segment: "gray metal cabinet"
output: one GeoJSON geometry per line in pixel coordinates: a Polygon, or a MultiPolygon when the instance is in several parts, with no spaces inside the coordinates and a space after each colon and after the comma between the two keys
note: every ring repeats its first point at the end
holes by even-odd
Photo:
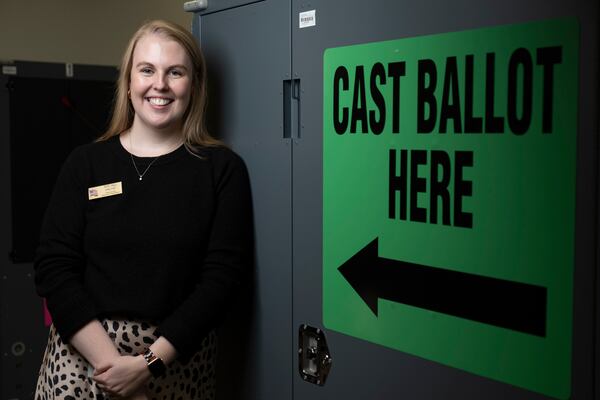
{"type": "MultiPolygon", "coordinates": [[[[456,399],[534,399],[557,398],[592,399],[598,396],[597,262],[598,80],[598,3],[581,0],[567,3],[560,1],[452,1],[390,2],[392,1],[252,1],[208,2],[208,8],[195,14],[193,28],[206,54],[210,75],[211,129],[244,157],[250,171],[256,221],[256,254],[255,289],[232,315],[222,337],[219,393],[225,398],[248,399],[456,399]],[[563,162],[572,172],[563,183],[572,208],[567,219],[575,235],[567,235],[566,256],[573,261],[563,271],[572,282],[542,289],[544,302],[548,302],[540,316],[544,329],[518,332],[520,347],[501,349],[474,368],[459,355],[485,352],[485,339],[457,343],[443,331],[424,330],[415,340],[423,351],[402,351],[407,345],[401,335],[419,331],[418,326],[404,329],[400,320],[393,332],[379,332],[378,320],[360,317],[370,310],[348,284],[336,298],[327,274],[338,273],[325,270],[324,249],[331,210],[323,198],[338,190],[353,196],[365,176],[345,177],[345,186],[322,180],[334,167],[330,161],[337,148],[324,148],[324,136],[331,133],[330,115],[343,122],[345,112],[360,134],[385,142],[386,132],[375,135],[367,120],[381,118],[381,103],[367,91],[384,83],[386,73],[390,88],[395,73],[402,85],[428,85],[397,70],[369,77],[373,58],[366,57],[362,88],[350,66],[350,78],[340,75],[333,79],[325,64],[331,48],[388,41],[399,48],[431,42],[431,54],[444,54],[446,34],[456,33],[453,46],[461,48],[460,39],[470,35],[487,54],[495,50],[491,27],[517,32],[506,40],[517,50],[535,37],[544,42],[546,21],[566,21],[577,56],[568,58],[573,74],[555,96],[570,103],[572,136],[564,150],[573,154],[563,162]],[[324,385],[311,383],[299,374],[299,329],[305,324],[323,330],[334,363],[324,385]],[[357,318],[329,326],[338,303],[355,303],[357,318]],[[561,334],[561,345],[569,350],[554,358],[552,321],[573,321],[561,334]],[[515,360],[542,356],[528,368],[502,361],[502,356],[516,351],[515,360]],[[336,89],[345,93],[346,112],[330,100],[336,89]],[[314,10],[314,26],[302,27],[301,13],[314,10]],[[556,304],[565,303],[564,319],[554,319],[556,304]],[[551,367],[569,354],[570,368],[551,367]],[[546,358],[533,350],[540,342],[549,352],[546,358]],[[526,370],[522,378],[509,370],[526,370]],[[564,290],[566,296],[556,297],[556,291],[564,290]],[[439,354],[456,353],[440,360],[439,354]],[[563,382],[554,388],[552,380],[563,382]],[[523,33],[532,28],[531,37],[523,33]],[[355,325],[347,330],[338,327],[355,325]]],[[[469,317],[491,328],[490,332],[510,336],[519,322],[491,322],[484,317],[469,317]]],[[[452,93],[451,66],[446,60],[445,71],[438,67],[438,95],[452,93]],[[450,82],[442,90],[442,79],[450,82]]],[[[405,309],[401,301],[374,300],[381,319],[405,309]]],[[[428,303],[421,318],[461,318],[460,312],[438,313],[443,306],[428,303]]],[[[523,103],[492,108],[491,117],[504,107],[522,108],[512,116],[511,124],[526,120],[523,103]]],[[[516,85],[526,81],[527,62],[515,61],[516,85]]],[[[355,234],[372,228],[348,223],[348,242],[356,241],[355,234]]],[[[407,235],[386,240],[388,251],[402,241],[412,243],[410,227],[407,235]]],[[[388,202],[388,191],[380,195],[365,194],[364,203],[388,202]]],[[[376,159],[358,156],[355,170],[371,168],[376,159]]],[[[538,50],[537,65],[534,51],[531,66],[549,72],[549,62],[540,61],[538,50]]],[[[475,282],[486,288],[507,283],[494,278],[475,282]]],[[[364,55],[379,48],[371,45],[349,63],[353,69],[364,55]]],[[[460,54],[459,70],[469,63],[469,55],[460,54]]],[[[564,109],[557,105],[551,115],[559,121],[564,109]]],[[[367,204],[364,209],[351,209],[356,215],[371,212],[367,204]]],[[[441,100],[439,106],[450,110],[454,102],[441,100]]],[[[413,220],[414,235],[421,235],[418,220],[413,220]]],[[[482,116],[484,104],[470,105],[482,116]]],[[[521,286],[507,286],[514,297],[521,286]]],[[[466,305],[477,312],[477,298],[466,305]]],[[[445,149],[442,138],[431,147],[445,149]]],[[[457,120],[446,119],[456,132],[457,120]]],[[[468,198],[463,205],[467,210],[474,205],[468,198]]],[[[440,251],[434,246],[420,253],[440,251]]],[[[391,127],[392,111],[388,111],[388,123],[391,127]]],[[[468,260],[471,248],[462,252],[468,260]]],[[[429,47],[417,51],[428,55],[429,47]]],[[[544,99],[537,94],[532,103],[544,99]]],[[[526,309],[517,305],[513,311],[526,309]]]]}

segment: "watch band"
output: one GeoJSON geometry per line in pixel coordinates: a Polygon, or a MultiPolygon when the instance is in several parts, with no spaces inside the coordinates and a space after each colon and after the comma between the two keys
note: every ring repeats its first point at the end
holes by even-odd
{"type": "Polygon", "coordinates": [[[164,363],[161,358],[157,357],[149,348],[142,354],[152,375],[154,378],[164,375],[165,371],[166,371],[166,367],[164,363]]]}

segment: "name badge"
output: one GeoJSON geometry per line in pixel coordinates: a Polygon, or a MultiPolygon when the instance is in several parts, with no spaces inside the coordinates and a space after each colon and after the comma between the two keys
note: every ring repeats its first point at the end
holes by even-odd
{"type": "Polygon", "coordinates": [[[113,183],[107,184],[94,187],[88,188],[88,199],[92,200],[101,198],[115,195],[122,194],[122,181],[113,183]]]}

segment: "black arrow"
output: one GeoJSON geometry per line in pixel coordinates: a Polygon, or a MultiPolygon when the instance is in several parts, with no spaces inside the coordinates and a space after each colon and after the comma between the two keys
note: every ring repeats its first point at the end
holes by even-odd
{"type": "Polygon", "coordinates": [[[379,298],[475,321],[539,336],[546,337],[546,313],[547,291],[545,287],[488,277],[378,257],[378,238],[375,239],[338,268],[340,272],[377,317],[379,298]]]}

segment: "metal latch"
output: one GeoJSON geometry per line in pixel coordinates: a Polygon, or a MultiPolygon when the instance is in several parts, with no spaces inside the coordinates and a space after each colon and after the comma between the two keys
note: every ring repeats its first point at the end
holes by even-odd
{"type": "Polygon", "coordinates": [[[299,371],[300,375],[305,381],[322,386],[324,385],[331,368],[332,361],[324,334],[322,330],[304,324],[299,327],[299,346],[298,350],[299,356],[299,371]]]}
{"type": "Polygon", "coordinates": [[[186,1],[183,6],[185,12],[197,12],[205,10],[208,6],[208,0],[196,0],[192,1],[186,1]]]}

